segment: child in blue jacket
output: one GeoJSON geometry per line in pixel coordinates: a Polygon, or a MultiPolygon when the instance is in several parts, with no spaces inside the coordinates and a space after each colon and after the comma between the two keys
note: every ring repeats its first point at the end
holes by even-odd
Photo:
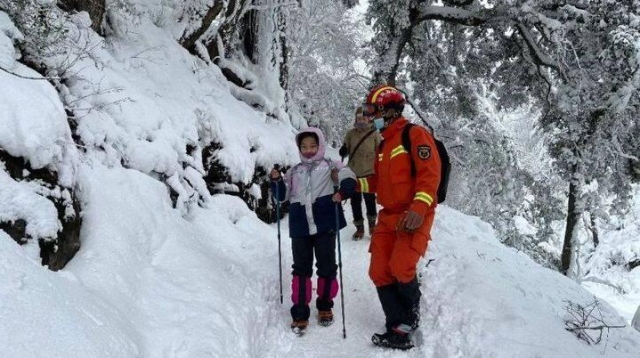
{"type": "Polygon", "coordinates": [[[274,169],[270,172],[272,193],[280,202],[289,200],[289,231],[292,241],[293,264],[292,269],[292,302],[291,313],[293,321],[291,327],[297,334],[307,328],[310,314],[309,304],[312,297],[312,288],[313,258],[315,253],[317,272],[317,304],[319,324],[327,326],[333,323],[333,300],[337,294],[339,286],[336,278],[337,268],[335,252],[336,242],[336,223],[340,223],[338,229],[344,228],[346,223],[340,202],[354,194],[356,185],[356,176],[350,169],[341,163],[324,158],[326,145],[323,134],[319,129],[310,127],[303,130],[295,137],[300,153],[301,162],[290,169],[283,178],[278,170],[274,169]],[[336,204],[339,217],[336,221],[336,204]]]}

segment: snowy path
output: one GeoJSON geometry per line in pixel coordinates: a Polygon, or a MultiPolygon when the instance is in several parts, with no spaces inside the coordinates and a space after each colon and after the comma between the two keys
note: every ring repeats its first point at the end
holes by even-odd
{"type": "MultiPolygon", "coordinates": [[[[533,263],[528,257],[500,244],[488,224],[445,207],[439,207],[427,260],[420,261],[423,345],[407,352],[389,351],[372,346],[370,335],[383,330],[383,316],[374,287],[367,276],[369,238],[354,243],[350,238],[354,228],[341,230],[347,338],[342,339],[342,319],[339,295],[334,308],[336,322],[330,327],[321,327],[312,319],[306,336],[297,337],[289,331],[291,244],[284,223],[282,234],[284,304],[279,304],[277,226],[261,223],[238,197],[214,195],[208,209],[196,209],[186,221],[172,206],[163,184],[133,170],[97,169],[84,172],[82,248],[68,267],[56,274],[40,266],[31,249],[24,249],[0,234],[0,358],[41,358],[44,352],[50,358],[309,358],[410,357],[449,358],[635,358],[640,350],[640,333],[630,328],[611,330],[601,345],[589,346],[564,330],[565,302],[589,303],[594,297],[573,281],[533,263]]],[[[625,323],[605,302],[601,307],[605,321],[610,324],[625,323]]]]}
{"type": "MultiPolygon", "coordinates": [[[[315,295],[311,304],[312,313],[308,330],[304,336],[297,337],[291,333],[288,327],[291,320],[289,312],[290,304],[290,272],[291,262],[290,245],[286,242],[283,247],[283,268],[284,304],[276,306],[274,317],[275,326],[267,328],[279,333],[279,350],[273,357],[393,357],[397,356],[408,357],[424,357],[421,348],[416,348],[408,352],[389,351],[375,347],[371,342],[372,333],[384,332],[384,316],[373,284],[368,277],[369,254],[368,249],[370,238],[367,234],[363,240],[353,241],[350,237],[356,229],[351,225],[341,231],[341,237],[344,289],[346,332],[348,337],[343,340],[343,331],[340,295],[336,296],[334,311],[336,321],[331,327],[320,327],[315,320],[315,295]]],[[[348,223],[352,221],[348,202],[345,211],[348,223]]],[[[285,225],[282,236],[288,238],[285,225]]],[[[315,276],[313,280],[315,286],[315,276]]]]}
{"type": "MultiPolygon", "coordinates": [[[[349,238],[355,229],[348,227],[341,231],[342,239],[347,339],[343,339],[339,297],[335,306],[336,322],[330,328],[320,327],[312,320],[307,334],[299,338],[289,333],[289,276],[285,274],[285,304],[276,308],[276,313],[272,321],[277,325],[266,329],[279,332],[278,349],[272,357],[389,357],[472,358],[555,357],[635,357],[640,345],[631,338],[639,334],[630,329],[611,331],[606,345],[588,346],[564,330],[564,301],[587,302],[593,298],[571,280],[535,264],[527,257],[498,243],[489,225],[479,220],[442,207],[439,212],[427,257],[419,262],[422,296],[421,345],[407,352],[380,349],[372,345],[370,338],[373,332],[383,332],[383,314],[373,285],[367,275],[369,259],[368,249],[369,237],[356,243],[349,238]]],[[[610,324],[617,324],[620,318],[610,309],[605,314],[610,324]]],[[[290,268],[290,254],[283,265],[290,268]]],[[[349,221],[350,209],[346,213],[349,221]]]]}

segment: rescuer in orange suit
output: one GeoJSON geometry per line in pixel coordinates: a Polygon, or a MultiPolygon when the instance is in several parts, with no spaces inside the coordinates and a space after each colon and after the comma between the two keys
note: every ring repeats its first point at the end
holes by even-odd
{"type": "Polygon", "coordinates": [[[363,193],[376,192],[378,203],[384,208],[379,212],[378,221],[371,239],[370,250],[371,256],[369,275],[375,285],[386,319],[386,333],[374,334],[371,341],[378,346],[400,349],[413,348],[409,334],[418,327],[421,294],[416,274],[416,267],[419,260],[426,252],[437,205],[437,191],[440,180],[441,165],[433,136],[422,126],[412,126],[409,132],[411,153],[407,152],[402,143],[402,130],[409,122],[402,115],[406,99],[401,91],[392,86],[385,85],[376,87],[370,92],[363,107],[364,114],[374,117],[374,125],[380,130],[384,140],[378,149],[374,175],[359,179],[359,188],[363,193]],[[411,170],[413,160],[415,175],[411,170]]]}

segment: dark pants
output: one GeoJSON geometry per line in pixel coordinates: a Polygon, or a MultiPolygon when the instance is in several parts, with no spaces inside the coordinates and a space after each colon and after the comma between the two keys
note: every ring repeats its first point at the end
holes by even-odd
{"type": "Polygon", "coordinates": [[[316,307],[322,311],[332,309],[333,301],[338,289],[338,284],[336,279],[337,269],[335,249],[336,245],[336,235],[332,232],[302,237],[292,237],[292,244],[293,261],[292,297],[293,305],[291,309],[292,319],[297,320],[308,320],[310,314],[309,303],[311,299],[311,277],[313,273],[313,262],[315,253],[318,280],[317,285],[317,294],[316,307]]]}
{"type": "Polygon", "coordinates": [[[366,209],[366,213],[368,220],[374,222],[377,215],[376,209],[376,198],[375,193],[366,193],[356,192],[351,198],[351,205],[353,214],[354,224],[357,226],[364,226],[364,220],[362,210],[362,199],[364,196],[364,200],[366,209]]]}

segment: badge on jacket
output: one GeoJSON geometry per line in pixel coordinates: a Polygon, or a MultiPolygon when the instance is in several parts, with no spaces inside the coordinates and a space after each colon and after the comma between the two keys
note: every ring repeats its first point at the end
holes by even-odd
{"type": "Polygon", "coordinates": [[[417,146],[417,153],[419,158],[423,160],[429,159],[431,155],[431,150],[430,146],[426,145],[421,145],[417,146]]]}

